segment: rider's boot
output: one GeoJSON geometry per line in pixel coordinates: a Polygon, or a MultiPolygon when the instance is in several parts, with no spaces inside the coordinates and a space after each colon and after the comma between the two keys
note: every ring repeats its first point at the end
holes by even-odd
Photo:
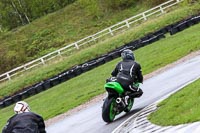
{"type": "Polygon", "coordinates": [[[142,96],[143,92],[139,87],[138,90],[139,91],[136,91],[129,95],[131,98],[138,98],[142,96]]]}
{"type": "Polygon", "coordinates": [[[125,96],[125,104],[128,105],[129,96],[125,96]]]}

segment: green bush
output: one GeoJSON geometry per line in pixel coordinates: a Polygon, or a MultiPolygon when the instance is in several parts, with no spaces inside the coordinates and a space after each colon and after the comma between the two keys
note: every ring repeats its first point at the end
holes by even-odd
{"type": "Polygon", "coordinates": [[[32,0],[10,0],[12,1],[1,0],[0,3],[0,25],[2,25],[4,29],[8,28],[10,30],[19,26],[21,26],[29,23],[29,21],[32,21],[40,17],[61,9],[67,5],[71,4],[72,3],[76,1],[74,0],[32,0]]]}
{"type": "Polygon", "coordinates": [[[144,0],[142,1],[146,6],[150,7],[148,6],[156,6],[164,2],[169,1],[167,0],[144,0]]]}
{"type": "Polygon", "coordinates": [[[85,12],[87,16],[90,16],[94,18],[100,18],[103,14],[102,13],[104,12],[102,12],[100,7],[99,4],[98,0],[86,0],[88,1],[84,0],[80,0],[77,2],[80,8],[84,9],[85,12]]]}
{"type": "Polygon", "coordinates": [[[100,0],[101,5],[102,3],[103,8],[105,8],[107,10],[120,10],[125,9],[136,4],[137,1],[135,0],[100,0]]]}

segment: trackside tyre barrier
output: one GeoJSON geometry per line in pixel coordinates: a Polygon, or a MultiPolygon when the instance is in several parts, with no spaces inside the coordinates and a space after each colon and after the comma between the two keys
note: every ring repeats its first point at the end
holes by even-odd
{"type": "Polygon", "coordinates": [[[130,46],[131,46],[135,49],[141,48],[140,47],[141,43],[140,45],[140,40],[139,39],[134,41],[133,41],[125,45],[130,46]]]}
{"type": "Polygon", "coordinates": [[[27,89],[27,92],[29,96],[33,96],[33,95],[37,94],[36,89],[33,87],[31,87],[27,89]]]}
{"type": "Polygon", "coordinates": [[[30,96],[28,92],[27,91],[26,89],[25,91],[24,91],[18,94],[22,95],[21,96],[21,100],[28,98],[30,96]]]}
{"type": "Polygon", "coordinates": [[[177,28],[178,26],[179,31],[181,31],[189,27],[189,24],[188,26],[187,21],[185,21],[183,22],[179,24],[178,24],[177,28]]]}
{"type": "Polygon", "coordinates": [[[170,24],[172,25],[169,25],[164,28],[163,27],[163,31],[166,35],[166,33],[170,32],[174,25],[175,24],[170,24]]]}
{"type": "Polygon", "coordinates": [[[36,91],[36,93],[39,93],[45,90],[44,86],[43,88],[43,83],[45,82],[41,82],[37,84],[34,86],[34,87],[36,91]]]}
{"type": "Polygon", "coordinates": [[[6,99],[5,100],[4,102],[5,106],[8,106],[12,104],[13,103],[13,99],[10,97],[6,99]]]}
{"type": "Polygon", "coordinates": [[[68,80],[69,79],[68,74],[69,73],[65,72],[59,75],[59,77],[61,82],[64,82],[68,80]]]}
{"type": "Polygon", "coordinates": [[[5,106],[4,101],[0,102],[0,108],[4,108],[5,106]]]}
{"type": "Polygon", "coordinates": [[[83,73],[83,71],[81,67],[82,66],[77,65],[79,66],[74,67],[75,75],[77,76],[83,73]]]}
{"type": "Polygon", "coordinates": [[[112,59],[115,59],[121,56],[121,51],[114,51],[116,52],[112,52],[108,55],[112,57],[112,59]]]}
{"type": "Polygon", "coordinates": [[[109,54],[105,56],[104,59],[105,62],[109,62],[109,61],[113,60],[111,54],[110,56],[109,54]]]}
{"type": "Polygon", "coordinates": [[[50,83],[52,87],[57,85],[61,82],[60,81],[59,77],[55,76],[57,77],[54,77],[50,79],[50,83]]]}
{"type": "Polygon", "coordinates": [[[45,80],[43,84],[42,84],[45,90],[51,88],[52,87],[50,81],[51,80],[45,80]]]}
{"type": "Polygon", "coordinates": [[[186,23],[188,26],[189,27],[194,25],[195,23],[192,19],[188,19],[187,18],[186,23]]]}
{"type": "Polygon", "coordinates": [[[69,79],[74,78],[76,75],[73,69],[68,70],[67,72],[69,79]]]}
{"type": "Polygon", "coordinates": [[[198,16],[196,16],[191,19],[191,20],[194,24],[198,24],[200,21],[200,15],[198,16]]]}
{"type": "Polygon", "coordinates": [[[106,63],[103,59],[104,58],[100,58],[96,60],[97,64],[97,66],[98,66],[102,65],[106,63]]]}
{"type": "Polygon", "coordinates": [[[194,16],[185,20],[180,21],[174,24],[168,25],[161,29],[153,33],[151,33],[141,38],[130,42],[106,54],[96,58],[88,61],[84,63],[73,67],[53,77],[40,82],[32,86],[26,88],[21,92],[12,96],[7,96],[0,100],[0,108],[3,108],[8,106],[16,102],[24,99],[29,97],[46,90],[61,83],[66,81],[79,75],[90,70],[106,63],[116,58],[120,57],[123,50],[129,48],[127,49],[135,50],[150,44],[159,40],[163,38],[165,38],[165,34],[169,32],[172,36],[178,32],[182,31],[187,28],[200,22],[200,15],[198,16],[194,16]]]}
{"type": "Polygon", "coordinates": [[[98,64],[96,60],[91,60],[93,61],[90,61],[86,63],[85,63],[82,65],[81,66],[82,71],[85,72],[90,70],[98,66],[98,64]]]}
{"type": "Polygon", "coordinates": [[[200,15],[197,16],[188,18],[188,19],[180,21],[175,24],[174,23],[174,27],[173,25],[170,31],[170,35],[173,35],[179,32],[184,30],[185,29],[190,28],[188,27],[195,25],[193,24],[197,24],[200,23],[200,15]]]}
{"type": "Polygon", "coordinates": [[[12,98],[14,103],[15,103],[21,100],[21,95],[17,94],[11,97],[12,98]]]}

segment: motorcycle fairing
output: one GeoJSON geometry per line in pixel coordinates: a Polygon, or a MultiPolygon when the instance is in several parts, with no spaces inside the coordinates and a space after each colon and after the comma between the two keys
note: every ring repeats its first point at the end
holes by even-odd
{"type": "Polygon", "coordinates": [[[116,91],[116,92],[120,94],[124,93],[124,90],[118,82],[107,82],[104,86],[105,89],[112,89],[116,91]]]}

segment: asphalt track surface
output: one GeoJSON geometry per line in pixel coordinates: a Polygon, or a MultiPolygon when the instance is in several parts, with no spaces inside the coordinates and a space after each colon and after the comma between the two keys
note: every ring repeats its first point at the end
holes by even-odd
{"type": "Polygon", "coordinates": [[[188,82],[193,80],[198,77],[199,77],[200,73],[200,55],[199,55],[194,58],[177,65],[174,67],[164,72],[144,81],[143,85],[141,86],[144,92],[143,96],[137,99],[135,99],[135,103],[133,109],[132,107],[132,111],[127,114],[123,113],[115,119],[115,121],[109,124],[106,123],[102,120],[101,115],[101,108],[103,103],[103,99],[92,106],[80,111],[79,112],[64,119],[54,124],[49,126],[47,129],[47,133],[110,133],[123,122],[129,117],[139,111],[145,107],[158,100],[162,97],[173,91],[188,82]]]}

